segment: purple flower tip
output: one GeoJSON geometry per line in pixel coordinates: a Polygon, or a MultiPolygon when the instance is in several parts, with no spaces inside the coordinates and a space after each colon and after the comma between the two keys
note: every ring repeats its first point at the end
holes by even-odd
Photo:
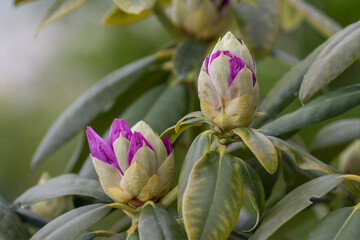
{"type": "Polygon", "coordinates": [[[113,150],[106,141],[99,136],[92,128],[88,126],[86,130],[86,133],[88,141],[91,154],[98,159],[115,167],[119,169],[120,171],[120,168],[117,162],[116,157],[113,150]]]}
{"type": "Polygon", "coordinates": [[[164,145],[167,151],[167,154],[170,155],[172,151],[170,142],[168,136],[165,136],[165,138],[163,140],[164,145]]]}
{"type": "Polygon", "coordinates": [[[153,151],[154,151],[153,147],[151,145],[145,138],[142,134],[138,132],[134,132],[132,136],[131,136],[129,148],[128,153],[128,162],[130,166],[131,164],[131,163],[138,149],[142,147],[144,143],[145,143],[147,147],[148,147],[153,151]]]}
{"type": "Polygon", "coordinates": [[[110,130],[108,138],[108,142],[112,149],[113,142],[120,137],[120,133],[124,137],[130,141],[132,134],[131,130],[124,119],[114,119],[114,120],[110,128],[110,130]]]}
{"type": "Polygon", "coordinates": [[[241,58],[235,56],[235,55],[230,59],[229,60],[230,69],[229,74],[229,84],[231,85],[234,80],[239,72],[240,70],[244,68],[245,64],[241,58]]]}

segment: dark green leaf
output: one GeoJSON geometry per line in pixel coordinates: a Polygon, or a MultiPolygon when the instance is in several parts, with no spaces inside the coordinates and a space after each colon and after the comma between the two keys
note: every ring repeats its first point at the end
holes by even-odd
{"type": "Polygon", "coordinates": [[[78,236],[88,228],[106,215],[110,212],[112,208],[110,206],[102,204],[93,204],[77,208],[62,215],[53,220],[37,232],[30,240],[67,240],[76,238],[78,236]]]}
{"type": "Polygon", "coordinates": [[[316,92],[324,87],[332,81],[338,76],[360,57],[360,21],[351,25],[336,34],[336,38],[328,43],[319,54],[307,71],[300,87],[299,98],[301,102],[307,102],[316,92]],[[353,30],[349,33],[349,29],[353,30]]]}
{"type": "Polygon", "coordinates": [[[168,87],[156,100],[143,118],[143,120],[149,124],[155,132],[160,133],[169,127],[175,124],[182,116],[186,114],[189,108],[189,96],[188,91],[185,85],[181,84],[176,84],[168,87]]]}
{"type": "Polygon", "coordinates": [[[236,14],[237,19],[239,23],[243,38],[247,47],[251,50],[257,60],[266,57],[270,52],[276,41],[280,31],[280,5],[278,0],[256,0],[257,4],[255,5],[247,3],[242,1],[238,3],[233,2],[233,8],[236,14]]]}
{"type": "Polygon", "coordinates": [[[345,119],[334,122],[320,129],[315,138],[315,141],[313,145],[312,149],[319,149],[333,147],[344,143],[348,143],[356,139],[360,138],[360,118],[356,119],[345,119]]]}
{"type": "Polygon", "coordinates": [[[243,182],[244,188],[257,214],[257,220],[255,224],[251,229],[247,230],[249,232],[254,230],[257,226],[259,224],[260,218],[264,209],[265,205],[265,194],[263,186],[260,178],[254,169],[244,161],[239,159],[240,165],[240,169],[243,182]]]}
{"type": "Polygon", "coordinates": [[[359,227],[360,219],[360,204],[356,205],[358,206],[353,207],[349,207],[338,209],[332,212],[321,220],[310,233],[307,240],[325,240],[332,239],[336,240],[345,239],[349,240],[352,239],[358,239],[360,232],[360,225],[359,227]]]}
{"type": "Polygon", "coordinates": [[[86,232],[84,233],[75,239],[78,240],[90,240],[95,238],[96,237],[96,233],[92,232],[86,232]]]}
{"type": "Polygon", "coordinates": [[[227,239],[235,225],[240,211],[242,200],[242,189],[243,185],[240,173],[240,166],[238,161],[233,156],[226,153],[222,154],[218,152],[212,151],[203,156],[194,166],[190,174],[188,184],[185,190],[182,204],[184,223],[189,240],[218,240],[227,239]]]}
{"type": "Polygon", "coordinates": [[[238,128],[233,130],[234,133],[239,136],[246,145],[253,153],[262,165],[270,174],[274,174],[276,172],[278,165],[278,158],[276,150],[274,146],[270,140],[266,136],[254,129],[250,128],[238,128]]]}
{"type": "Polygon", "coordinates": [[[174,68],[175,73],[180,80],[186,77],[188,73],[190,73],[195,67],[199,67],[204,59],[204,56],[207,49],[207,45],[203,42],[199,40],[195,39],[188,38],[180,42],[178,45],[173,56],[174,68]]]}
{"type": "Polygon", "coordinates": [[[29,239],[30,235],[26,228],[20,220],[18,216],[16,214],[2,197],[0,195],[0,239],[5,240],[25,240],[29,239]]]}
{"type": "Polygon", "coordinates": [[[159,207],[154,204],[148,204],[141,212],[139,219],[139,224],[138,228],[140,239],[154,239],[159,240],[176,239],[182,240],[187,239],[185,234],[182,228],[176,220],[166,210],[159,207]]]}
{"type": "Polygon", "coordinates": [[[253,127],[257,127],[261,126],[264,122],[276,116],[280,113],[295,99],[298,94],[299,89],[303,78],[307,70],[321,50],[323,48],[324,44],[315,49],[314,51],[303,60],[288,71],[271,89],[267,95],[262,101],[259,107],[259,112],[263,112],[266,114],[264,116],[260,116],[255,119],[252,125],[253,127]]]}
{"type": "Polygon", "coordinates": [[[14,201],[14,205],[22,206],[26,207],[40,201],[46,200],[62,196],[71,195],[79,195],[92,197],[107,202],[111,202],[111,199],[107,197],[107,196],[102,189],[99,182],[95,180],[86,178],[73,174],[66,174],[52,179],[40,185],[35,186],[31,188],[26,191],[14,201]]]}
{"type": "Polygon", "coordinates": [[[277,119],[267,124],[262,127],[264,135],[279,136],[302,128],[309,125],[340,115],[360,104],[360,84],[356,84],[350,86],[344,87],[328,93],[318,97],[299,109],[293,112],[280,117],[277,119]]]}
{"type": "Polygon", "coordinates": [[[283,198],[270,210],[257,229],[251,239],[254,240],[267,239],[278,229],[285,223],[293,217],[298,213],[306,208],[313,203],[309,200],[314,197],[320,198],[325,195],[342,182],[344,178],[339,175],[327,175],[312,180],[296,188],[283,198]]]}
{"type": "Polygon", "coordinates": [[[305,150],[298,146],[293,143],[290,143],[285,141],[278,138],[269,136],[269,139],[273,142],[276,147],[277,148],[292,155],[294,158],[296,165],[305,170],[315,170],[328,174],[333,174],[338,172],[333,168],[327,165],[314,157],[309,153],[305,150]]]}
{"type": "Polygon", "coordinates": [[[321,11],[310,4],[302,0],[284,0],[287,1],[289,5],[291,5],[301,13],[303,17],[305,17],[308,22],[318,31],[326,37],[330,37],[331,36],[337,32],[342,29],[341,25],[321,11]]]}
{"type": "Polygon", "coordinates": [[[32,2],[37,0],[14,0],[14,5],[18,6],[19,5],[23,5],[21,4],[32,2]]]}
{"type": "Polygon", "coordinates": [[[120,233],[113,236],[107,239],[110,240],[127,240],[127,234],[128,236],[127,232],[122,232],[124,233],[120,233]]]}
{"type": "Polygon", "coordinates": [[[206,153],[210,151],[211,141],[211,137],[208,135],[203,135],[201,132],[195,139],[192,143],[185,157],[185,159],[181,170],[178,187],[179,185],[178,194],[178,202],[177,200],[178,208],[178,212],[180,220],[183,221],[183,216],[182,205],[184,192],[188,183],[190,173],[197,161],[201,159],[206,153]]]}
{"type": "MultiPolygon", "coordinates": [[[[67,108],[53,124],[48,131],[39,146],[32,160],[32,167],[36,166],[42,159],[60,146],[101,113],[106,105],[112,103],[119,95],[124,97],[124,101],[128,104],[136,98],[136,95],[132,92],[129,91],[136,87],[137,87],[138,91],[145,91],[146,87],[139,88],[139,86],[145,84],[137,81],[140,75],[155,61],[155,57],[149,56],[136,61],[125,66],[113,72],[94,85],[77,99],[72,105],[67,108]]],[[[123,108],[126,108],[127,105],[123,103],[123,108]]]]}
{"type": "Polygon", "coordinates": [[[37,34],[47,25],[50,23],[63,16],[74,10],[84,4],[87,0],[56,0],[52,6],[48,9],[46,13],[41,20],[37,30],[37,34]]]}

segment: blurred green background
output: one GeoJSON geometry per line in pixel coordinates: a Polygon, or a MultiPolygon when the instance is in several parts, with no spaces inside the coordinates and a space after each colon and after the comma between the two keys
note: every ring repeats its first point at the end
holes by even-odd
{"type": "MultiPolygon", "coordinates": [[[[69,104],[99,79],[119,67],[140,57],[154,52],[169,41],[170,37],[162,28],[154,17],[145,21],[123,28],[102,26],[100,19],[112,4],[112,0],[100,1],[90,0],[80,8],[50,25],[35,39],[34,35],[38,23],[49,5],[47,1],[36,2],[15,8],[11,1],[0,1],[0,8],[0,194],[10,202],[29,187],[36,184],[42,171],[47,170],[53,176],[61,174],[74,148],[76,139],[69,142],[50,157],[34,171],[30,170],[30,162],[38,144],[52,123],[69,104]]],[[[290,33],[282,33],[275,47],[286,51],[302,59],[325,39],[304,21],[299,28],[290,33]]],[[[360,0],[314,0],[308,2],[317,7],[344,26],[360,19],[360,0]]],[[[265,94],[284,73],[289,70],[288,66],[269,57],[257,64],[257,76],[262,94],[265,94]]],[[[360,64],[358,60],[336,80],[330,85],[330,89],[360,81],[360,64]]],[[[332,119],[303,129],[300,133],[306,144],[310,145],[317,130],[332,119]]],[[[359,106],[340,117],[359,117],[359,106]]],[[[298,99],[286,111],[290,111],[300,106],[298,99]]]]}

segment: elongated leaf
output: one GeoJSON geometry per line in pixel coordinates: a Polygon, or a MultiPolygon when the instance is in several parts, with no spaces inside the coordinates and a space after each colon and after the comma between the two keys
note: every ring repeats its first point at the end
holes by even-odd
{"type": "Polygon", "coordinates": [[[218,240],[227,239],[236,223],[240,211],[242,200],[242,180],[240,174],[240,166],[237,160],[232,156],[226,153],[222,155],[218,152],[213,151],[208,153],[196,163],[190,174],[188,183],[183,198],[183,213],[184,223],[189,240],[218,240]]]}
{"type": "Polygon", "coordinates": [[[14,0],[14,5],[18,6],[19,5],[31,2],[32,2],[37,0],[14,0]]]}
{"type": "Polygon", "coordinates": [[[267,124],[262,127],[264,134],[273,136],[277,136],[297,130],[309,125],[340,115],[360,104],[360,84],[356,84],[342,88],[341,88],[323,95],[313,100],[304,106],[293,112],[285,115],[267,124]]]}
{"type": "Polygon", "coordinates": [[[304,18],[304,14],[303,13],[299,11],[290,4],[289,4],[288,0],[282,0],[280,1],[281,5],[281,24],[282,28],[286,31],[291,31],[297,28],[302,22],[304,18]]]}
{"type": "Polygon", "coordinates": [[[319,90],[331,82],[360,57],[360,20],[358,22],[348,26],[337,34],[337,42],[334,44],[327,44],[312,64],[305,75],[300,88],[299,96],[300,102],[306,102],[319,90]],[[348,29],[352,29],[353,31],[349,33],[348,29]]]}
{"type": "Polygon", "coordinates": [[[152,8],[156,1],[157,0],[113,0],[116,5],[122,10],[127,13],[132,14],[138,14],[143,11],[152,8]]]}
{"type": "Polygon", "coordinates": [[[257,0],[255,5],[247,3],[242,1],[238,3],[233,2],[233,8],[236,14],[237,19],[239,23],[241,32],[242,32],[242,37],[247,45],[254,55],[256,59],[260,59],[266,57],[270,52],[272,48],[276,41],[280,31],[280,5],[278,0],[257,0]]]}
{"type": "Polygon", "coordinates": [[[138,14],[130,14],[125,12],[119,8],[115,5],[103,16],[102,21],[104,24],[111,25],[124,26],[135,23],[144,19],[152,15],[154,13],[151,9],[143,11],[138,14]]]}
{"type": "Polygon", "coordinates": [[[270,140],[264,135],[256,130],[249,128],[237,128],[232,131],[241,138],[249,149],[253,152],[256,157],[265,169],[271,174],[275,173],[277,169],[278,165],[278,158],[276,150],[274,146],[270,140]]]}
{"type": "Polygon", "coordinates": [[[179,125],[173,126],[165,130],[161,135],[161,137],[168,136],[171,143],[174,143],[181,134],[187,129],[191,127],[199,127],[203,125],[203,124],[207,122],[205,118],[194,118],[190,119],[182,121],[180,125],[179,125]],[[178,130],[176,132],[176,127],[178,126],[178,130]]]}
{"type": "Polygon", "coordinates": [[[302,0],[285,0],[305,16],[306,20],[318,31],[323,35],[326,37],[329,37],[342,29],[341,25],[321,11],[310,4],[302,0]]]}
{"type": "MultiPolygon", "coordinates": [[[[110,104],[113,100],[120,95],[124,95],[127,101],[131,102],[135,98],[134,93],[129,92],[131,88],[139,84],[136,80],[155,60],[155,57],[149,56],[136,61],[125,66],[113,72],[94,85],[76,100],[72,105],[68,107],[52,125],[46,134],[35,153],[32,160],[32,167],[34,167],[46,156],[62,145],[67,140],[70,138],[91,121],[103,110],[106,104],[110,104]]],[[[123,102],[123,108],[127,106],[123,102]]],[[[140,84],[143,85],[144,81],[140,84]]]]}
{"type": "Polygon", "coordinates": [[[327,165],[314,157],[309,153],[307,151],[292,143],[287,142],[278,138],[269,136],[268,138],[273,142],[276,147],[277,148],[283,151],[291,154],[294,158],[296,165],[305,170],[315,170],[320,171],[326,174],[330,174],[339,173],[335,169],[327,165]]]}
{"type": "Polygon", "coordinates": [[[252,237],[252,240],[268,239],[271,235],[285,223],[298,213],[306,208],[313,203],[309,200],[314,197],[321,197],[328,193],[342,182],[343,178],[339,175],[327,175],[312,180],[298,187],[291,192],[283,198],[273,207],[271,209],[263,220],[261,224],[257,229],[252,237]]]}
{"type": "Polygon", "coordinates": [[[264,190],[263,185],[260,178],[254,169],[248,164],[245,161],[238,159],[240,164],[240,168],[242,179],[244,185],[244,189],[246,192],[257,214],[257,219],[254,226],[250,229],[245,232],[248,232],[253,231],[257,226],[259,224],[260,218],[264,209],[265,205],[265,194],[264,190]]]}
{"type": "Polygon", "coordinates": [[[176,239],[182,240],[187,239],[186,235],[179,224],[166,210],[159,207],[154,204],[148,204],[141,212],[139,219],[139,224],[138,228],[140,239],[155,239],[159,240],[176,239]]]}
{"type": "Polygon", "coordinates": [[[324,43],[318,47],[309,55],[306,58],[296,65],[281,78],[269,92],[265,98],[264,98],[259,107],[259,111],[265,113],[265,115],[257,117],[254,121],[252,125],[253,127],[257,127],[261,126],[264,122],[276,116],[280,113],[295,99],[298,94],[299,89],[303,78],[305,74],[309,67],[315,59],[320,52],[324,45],[324,43]]]}
{"type": "Polygon", "coordinates": [[[316,136],[312,149],[319,149],[332,147],[338,145],[349,142],[356,139],[360,138],[360,118],[356,119],[345,119],[334,122],[330,124],[319,130],[316,136]]]}
{"type": "MultiPolygon", "coordinates": [[[[299,167],[304,170],[314,170],[322,172],[326,174],[334,174],[341,173],[339,170],[335,169],[319,160],[297,145],[293,143],[290,143],[274,137],[269,136],[269,138],[274,144],[277,148],[292,155],[294,158],[295,164],[299,167]]],[[[360,197],[360,187],[357,183],[353,183],[347,179],[343,181],[343,185],[355,195],[360,197]]]]}
{"type": "Polygon", "coordinates": [[[360,220],[360,203],[354,207],[349,207],[338,209],[332,212],[321,220],[317,225],[310,233],[307,240],[325,240],[332,239],[336,240],[345,239],[359,239],[360,230],[359,226],[360,220]]]}
{"type": "Polygon", "coordinates": [[[37,30],[37,34],[47,25],[59,18],[65,15],[79,7],[84,4],[87,0],[56,0],[54,3],[48,10],[41,20],[37,30]]]}
{"type": "Polygon", "coordinates": [[[15,205],[26,207],[40,201],[46,200],[62,196],[71,195],[79,195],[92,197],[104,201],[110,202],[113,200],[109,199],[102,189],[98,181],[91,179],[84,178],[74,174],[66,174],[52,179],[40,185],[35,186],[27,190],[14,201],[15,205]]]}
{"type": "Polygon", "coordinates": [[[159,133],[163,131],[170,126],[175,124],[182,116],[186,114],[189,108],[189,95],[187,88],[182,84],[178,84],[170,86],[165,90],[153,104],[147,112],[143,119],[146,122],[151,126],[154,131],[159,133]]]}
{"type": "Polygon", "coordinates": [[[178,197],[177,201],[178,209],[178,214],[181,221],[183,221],[183,213],[182,209],[183,205],[182,206],[184,192],[188,183],[190,173],[197,161],[199,161],[206,153],[210,151],[211,141],[211,137],[208,135],[204,135],[201,133],[195,138],[190,147],[185,157],[185,158],[181,171],[179,179],[178,190],[178,197]]]}
{"type": "Polygon", "coordinates": [[[25,240],[29,239],[30,235],[25,226],[16,214],[2,197],[0,195],[0,239],[7,240],[25,240]]]}
{"type": "Polygon", "coordinates": [[[110,206],[102,204],[92,204],[75,209],[64,214],[58,217],[46,225],[35,234],[30,240],[51,240],[55,239],[60,240],[66,240],[73,239],[80,235],[84,231],[100,219],[102,218],[110,212],[112,208],[110,206]]]}
{"type": "Polygon", "coordinates": [[[203,42],[199,40],[188,38],[179,43],[173,56],[174,67],[174,71],[178,78],[181,79],[185,78],[189,72],[191,72],[195,67],[199,67],[204,59],[204,56],[207,49],[207,45],[203,42]]]}

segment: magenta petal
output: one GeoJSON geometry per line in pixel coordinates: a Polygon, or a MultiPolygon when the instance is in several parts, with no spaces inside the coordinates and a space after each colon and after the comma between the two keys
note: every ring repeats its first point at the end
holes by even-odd
{"type": "Polygon", "coordinates": [[[164,145],[167,151],[168,155],[170,155],[172,151],[170,142],[168,136],[165,136],[165,138],[163,140],[164,145]]]}
{"type": "Polygon", "coordinates": [[[123,119],[114,119],[114,120],[110,128],[110,130],[108,138],[108,142],[112,149],[113,142],[120,137],[120,133],[121,133],[123,137],[127,138],[129,140],[131,139],[132,133],[125,120],[123,119]]]}
{"type": "Polygon", "coordinates": [[[241,58],[237,57],[234,55],[229,61],[229,65],[230,69],[229,74],[229,84],[231,85],[234,80],[239,72],[240,70],[244,68],[245,64],[241,58]]]}
{"type": "Polygon", "coordinates": [[[150,148],[153,152],[154,151],[153,147],[151,145],[145,138],[142,134],[138,132],[134,132],[132,136],[131,137],[128,153],[128,162],[130,166],[131,164],[131,163],[138,149],[142,147],[145,141],[146,146],[150,148]]]}
{"type": "Polygon", "coordinates": [[[223,51],[224,55],[228,56],[228,57],[232,58],[232,56],[230,52],[231,51],[223,51]]]}
{"type": "Polygon", "coordinates": [[[221,51],[219,49],[218,51],[211,55],[210,65],[212,62],[212,61],[216,60],[215,59],[221,55],[221,51]]]}
{"type": "Polygon", "coordinates": [[[117,162],[116,157],[113,150],[110,148],[109,144],[96,133],[91,127],[87,127],[86,133],[89,145],[90,151],[92,155],[93,156],[102,161],[111,165],[112,165],[120,170],[119,166],[117,162]]]}

